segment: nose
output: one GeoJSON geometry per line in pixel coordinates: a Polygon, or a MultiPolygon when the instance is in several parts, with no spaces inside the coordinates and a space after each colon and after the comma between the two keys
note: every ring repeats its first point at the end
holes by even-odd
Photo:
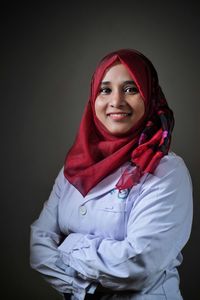
{"type": "Polygon", "coordinates": [[[110,106],[113,107],[119,108],[125,105],[125,101],[123,93],[121,91],[117,90],[118,91],[113,91],[110,98],[110,106]]]}

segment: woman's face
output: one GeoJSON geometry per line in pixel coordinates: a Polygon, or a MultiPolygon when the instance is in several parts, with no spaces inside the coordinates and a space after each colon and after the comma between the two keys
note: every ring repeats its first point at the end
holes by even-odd
{"type": "Polygon", "coordinates": [[[95,109],[96,115],[99,120],[109,132],[113,135],[122,135],[128,132],[143,116],[145,111],[145,107],[143,99],[140,94],[134,82],[127,69],[124,65],[119,63],[120,64],[115,64],[109,68],[102,80],[100,86],[98,95],[95,101],[95,109]]]}

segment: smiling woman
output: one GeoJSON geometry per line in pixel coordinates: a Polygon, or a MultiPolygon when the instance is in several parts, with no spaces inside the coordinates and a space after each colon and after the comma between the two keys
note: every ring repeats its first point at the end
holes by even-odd
{"type": "Polygon", "coordinates": [[[45,278],[65,299],[78,300],[88,299],[133,300],[182,300],[179,284],[178,266],[182,263],[182,249],[189,240],[192,222],[192,186],[190,176],[182,158],[170,151],[171,136],[175,119],[159,84],[157,73],[151,62],[142,54],[135,50],[122,49],[106,55],[100,62],[92,77],[90,97],[85,109],[74,145],[67,154],[64,164],[57,177],[50,196],[37,220],[31,225],[31,266],[42,274],[45,278]]]}
{"type": "Polygon", "coordinates": [[[114,135],[122,135],[126,133],[131,129],[134,130],[133,126],[139,121],[144,114],[145,110],[144,102],[142,97],[131,76],[127,68],[122,64],[118,63],[110,67],[106,73],[100,86],[99,94],[95,101],[95,112],[97,117],[109,132],[114,135]]]}

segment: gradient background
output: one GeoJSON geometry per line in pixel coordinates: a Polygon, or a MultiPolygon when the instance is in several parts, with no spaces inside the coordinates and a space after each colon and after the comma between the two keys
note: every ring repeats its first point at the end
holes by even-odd
{"type": "Polygon", "coordinates": [[[65,154],[73,142],[89,92],[90,78],[100,58],[109,52],[119,48],[134,48],[146,54],[157,69],[161,85],[170,105],[174,111],[176,121],[172,149],[183,157],[190,171],[194,187],[194,216],[193,229],[190,241],[183,250],[184,260],[180,270],[182,292],[186,300],[200,299],[199,282],[199,257],[200,253],[199,236],[199,198],[200,194],[199,173],[200,165],[199,150],[200,89],[199,74],[200,64],[199,60],[200,46],[200,10],[197,4],[169,1],[133,1],[101,1],[42,1],[39,5],[30,1],[26,3],[4,1],[1,5],[1,49],[2,53],[1,80],[1,118],[3,130],[1,148],[2,153],[1,174],[1,245],[1,292],[4,288],[7,295],[4,299],[32,299],[53,300],[60,299],[59,295],[43,280],[41,276],[29,268],[29,235],[30,225],[38,215],[51,190],[54,180],[63,164],[65,154]]]}

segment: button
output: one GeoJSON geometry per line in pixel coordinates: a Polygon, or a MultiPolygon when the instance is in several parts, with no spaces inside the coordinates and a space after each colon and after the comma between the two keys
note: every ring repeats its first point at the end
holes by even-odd
{"type": "Polygon", "coordinates": [[[80,206],[79,210],[81,215],[85,215],[87,212],[87,208],[86,207],[82,205],[83,206],[80,206]]]}

